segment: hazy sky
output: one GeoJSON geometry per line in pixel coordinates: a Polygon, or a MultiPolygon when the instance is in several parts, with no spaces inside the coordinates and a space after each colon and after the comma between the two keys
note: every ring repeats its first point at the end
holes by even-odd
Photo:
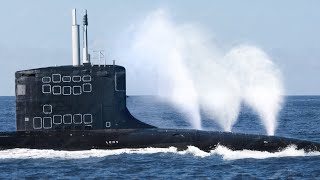
{"type": "Polygon", "coordinates": [[[88,9],[89,25],[89,45],[108,49],[110,51],[109,58],[115,59],[118,57],[112,57],[112,45],[116,43],[121,33],[131,24],[154,10],[161,8],[167,9],[175,22],[189,22],[201,25],[214,35],[217,41],[223,46],[231,46],[238,43],[247,42],[257,45],[266,51],[283,72],[286,91],[288,95],[320,95],[320,10],[320,1],[304,0],[267,0],[263,1],[243,0],[239,1],[189,0],[156,0],[86,1],[75,0],[35,1],[13,0],[1,2],[0,55],[1,62],[0,81],[0,95],[14,95],[14,72],[18,70],[56,65],[66,65],[72,63],[71,40],[71,10],[76,7],[81,14],[84,8],[88,9]]]}

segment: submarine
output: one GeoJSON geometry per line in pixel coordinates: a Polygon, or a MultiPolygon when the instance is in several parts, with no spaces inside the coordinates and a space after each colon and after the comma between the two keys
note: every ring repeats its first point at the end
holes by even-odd
{"type": "Polygon", "coordinates": [[[206,152],[213,150],[219,145],[224,146],[232,150],[250,150],[274,152],[280,151],[292,145],[299,149],[307,151],[320,151],[320,143],[283,137],[215,131],[206,131],[191,129],[167,129],[159,128],[136,119],[129,111],[126,106],[126,72],[125,68],[114,63],[94,65],[88,52],[88,18],[86,10],[83,19],[83,34],[82,63],[80,52],[80,28],[76,20],[76,9],[72,10],[72,65],[47,67],[17,71],[15,75],[16,121],[16,131],[10,132],[0,132],[0,149],[24,148],[37,149],[72,150],[107,149],[134,148],[163,148],[174,147],[180,150],[185,150],[190,146],[194,146],[206,152]]]}

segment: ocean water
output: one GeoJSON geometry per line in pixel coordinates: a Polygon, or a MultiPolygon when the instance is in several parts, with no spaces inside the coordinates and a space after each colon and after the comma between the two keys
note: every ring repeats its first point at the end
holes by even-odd
{"type": "MultiPolygon", "coordinates": [[[[306,153],[291,147],[279,152],[273,153],[242,150],[244,151],[232,151],[220,146],[208,154],[194,147],[190,147],[185,151],[178,152],[174,147],[161,149],[161,148],[107,150],[67,151],[16,149],[0,151],[0,179],[80,179],[180,179],[297,179],[320,179],[320,152],[314,152],[306,153]]],[[[303,139],[320,142],[320,97],[314,96],[289,96],[279,116],[279,125],[275,135],[303,139]]],[[[127,105],[132,114],[142,121],[164,128],[191,128],[183,114],[173,107],[152,96],[130,96],[127,100],[127,105]]],[[[237,132],[260,134],[266,134],[257,114],[247,107],[243,106],[239,118],[232,131],[237,132]]],[[[0,97],[0,131],[15,131],[15,97],[0,97]]],[[[203,121],[202,125],[207,130],[221,130],[214,122],[203,114],[202,117],[203,121]]]]}

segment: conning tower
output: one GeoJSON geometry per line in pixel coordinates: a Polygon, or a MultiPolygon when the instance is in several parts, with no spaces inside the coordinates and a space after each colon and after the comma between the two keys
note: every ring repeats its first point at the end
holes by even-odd
{"type": "Polygon", "coordinates": [[[90,56],[88,53],[87,45],[88,41],[87,36],[87,28],[88,22],[86,10],[84,17],[84,32],[83,63],[81,66],[80,59],[79,26],[76,22],[76,12],[74,8],[73,13],[72,24],[72,35],[73,65],[67,66],[58,66],[34,69],[19,71],[15,73],[16,103],[16,117],[17,131],[49,131],[53,130],[57,131],[70,130],[121,129],[150,128],[155,128],[152,126],[144,123],[138,120],[131,115],[126,106],[126,73],[124,67],[115,65],[93,65],[90,61],[90,56]]]}

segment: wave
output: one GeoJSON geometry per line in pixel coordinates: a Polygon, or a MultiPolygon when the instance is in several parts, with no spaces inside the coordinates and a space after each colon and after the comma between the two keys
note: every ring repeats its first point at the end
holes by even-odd
{"type": "Polygon", "coordinates": [[[272,153],[264,151],[240,150],[231,150],[226,147],[222,146],[218,146],[210,152],[205,152],[194,146],[189,146],[187,150],[182,151],[178,151],[176,147],[162,148],[150,148],[128,149],[104,150],[94,149],[90,150],[76,151],[45,150],[39,149],[22,149],[18,148],[14,149],[0,151],[0,159],[73,159],[96,158],[100,158],[110,156],[125,154],[149,154],[166,153],[170,153],[180,155],[191,155],[195,157],[205,158],[212,156],[221,156],[223,160],[235,160],[251,158],[254,159],[279,158],[284,157],[293,157],[316,156],[320,156],[320,152],[306,152],[303,150],[297,150],[295,146],[290,146],[285,149],[281,151],[272,153]]]}
{"type": "Polygon", "coordinates": [[[230,160],[245,159],[249,158],[258,159],[275,158],[288,157],[294,157],[313,156],[320,156],[320,152],[306,152],[303,150],[297,150],[296,146],[293,145],[288,147],[281,151],[272,153],[271,152],[263,151],[242,150],[240,151],[233,151],[227,148],[222,146],[218,146],[216,149],[211,151],[210,155],[218,155],[222,156],[224,160],[230,160]]]}

